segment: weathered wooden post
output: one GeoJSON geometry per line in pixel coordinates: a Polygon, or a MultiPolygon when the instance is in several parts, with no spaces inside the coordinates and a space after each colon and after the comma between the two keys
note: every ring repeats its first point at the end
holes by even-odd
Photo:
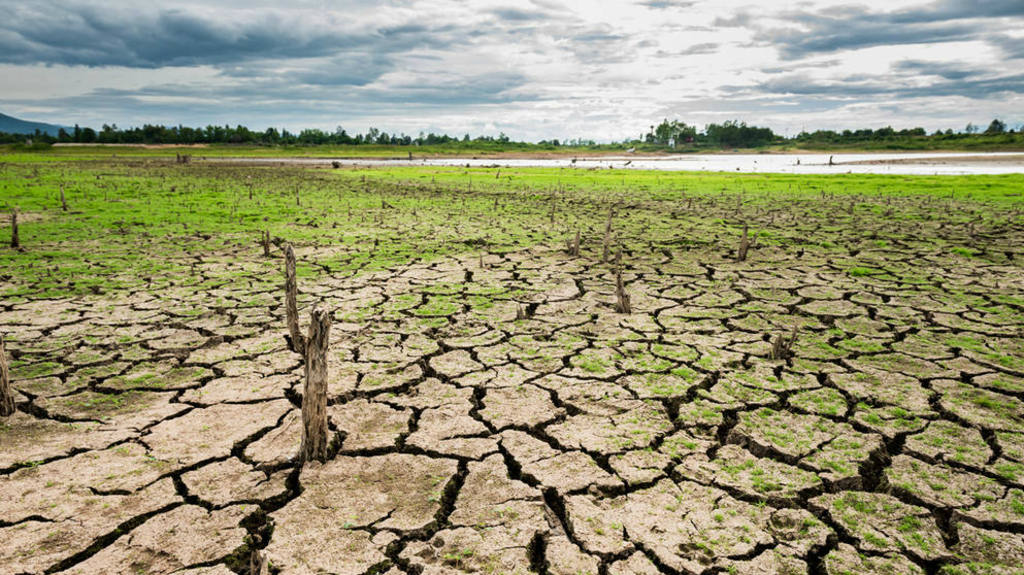
{"type": "Polygon", "coordinates": [[[3,336],[0,334],[0,416],[8,416],[13,414],[15,410],[15,406],[13,394],[10,386],[9,373],[3,336]]]}
{"type": "Polygon", "coordinates": [[[12,209],[11,214],[11,239],[10,246],[16,249],[20,248],[20,244],[17,213],[16,209],[12,209]]]}
{"type": "Polygon", "coordinates": [[[297,305],[297,284],[295,267],[296,263],[292,247],[289,243],[285,248],[285,287],[286,293],[285,297],[286,319],[293,351],[304,355],[306,342],[299,328],[297,305]]]}
{"type": "Polygon", "coordinates": [[[68,211],[68,208],[65,196],[64,187],[63,183],[60,186],[60,199],[62,206],[62,211],[68,211]]]}
{"type": "Polygon", "coordinates": [[[302,404],[302,415],[303,427],[301,449],[301,457],[303,461],[325,461],[327,457],[327,380],[327,356],[331,323],[331,316],[329,311],[316,307],[312,310],[308,339],[305,345],[305,374],[306,378],[302,404]]]}

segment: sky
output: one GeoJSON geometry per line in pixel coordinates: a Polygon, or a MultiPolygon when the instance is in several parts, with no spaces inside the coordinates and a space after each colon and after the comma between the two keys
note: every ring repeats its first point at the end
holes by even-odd
{"type": "Polygon", "coordinates": [[[0,0],[0,112],[26,119],[69,125],[102,126],[242,124],[254,128],[344,128],[353,134],[375,127],[388,132],[506,135],[518,140],[583,138],[610,142],[638,136],[663,119],[677,119],[699,127],[734,119],[793,135],[803,130],[873,128],[962,129],[969,121],[984,127],[996,116],[1014,128],[1024,122],[1024,0],[838,1],[660,0],[394,0],[389,2],[228,0],[224,1],[50,0],[0,0]]]}

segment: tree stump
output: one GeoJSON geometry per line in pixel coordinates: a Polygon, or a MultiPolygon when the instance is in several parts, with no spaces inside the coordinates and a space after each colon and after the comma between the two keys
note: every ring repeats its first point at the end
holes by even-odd
{"type": "Polygon", "coordinates": [[[300,457],[304,461],[325,461],[327,457],[328,440],[327,413],[327,357],[331,324],[331,316],[329,311],[315,307],[312,312],[308,338],[305,348],[305,374],[306,378],[302,403],[302,415],[303,427],[300,457]]]}
{"type": "Polygon", "coordinates": [[[3,336],[0,336],[0,416],[8,416],[13,414],[15,410],[15,406],[13,394],[10,386],[9,373],[3,336]]]}
{"type": "Polygon", "coordinates": [[[792,347],[797,338],[798,326],[794,326],[788,341],[783,334],[777,335],[773,343],[770,354],[770,358],[774,360],[784,360],[792,357],[792,347]]]}
{"type": "Polygon", "coordinates": [[[610,209],[604,233],[603,253],[602,258],[602,262],[608,262],[610,251],[610,240],[614,208],[610,209]]]}
{"type": "Polygon", "coordinates": [[[285,248],[285,291],[286,319],[293,351],[300,354],[305,354],[306,341],[299,328],[297,305],[297,284],[295,267],[296,263],[292,246],[288,244],[285,248]]]}
{"type": "Polygon", "coordinates": [[[16,249],[20,248],[20,243],[18,225],[17,211],[12,208],[11,215],[11,239],[10,246],[16,249]]]}
{"type": "Polygon", "coordinates": [[[255,549],[253,549],[250,555],[250,569],[249,571],[250,575],[270,575],[269,566],[265,553],[263,553],[255,549]]]}
{"type": "Polygon", "coordinates": [[[623,313],[627,314],[631,313],[631,309],[630,296],[625,291],[621,273],[621,271],[617,271],[616,276],[616,304],[615,308],[617,313],[623,313]]]}
{"type": "Polygon", "coordinates": [[[742,235],[737,253],[737,261],[741,262],[746,260],[748,251],[750,247],[750,243],[748,235],[748,225],[744,223],[742,235]]]}
{"type": "Polygon", "coordinates": [[[265,257],[270,257],[270,245],[271,243],[269,231],[265,231],[261,232],[261,238],[260,242],[263,248],[263,253],[265,257]]]}

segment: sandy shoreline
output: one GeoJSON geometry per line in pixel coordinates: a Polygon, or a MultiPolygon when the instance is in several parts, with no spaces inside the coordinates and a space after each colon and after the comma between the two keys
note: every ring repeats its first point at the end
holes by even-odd
{"type": "Polygon", "coordinates": [[[987,165],[1019,165],[1024,166],[1024,153],[1018,154],[994,155],[954,155],[938,157],[905,158],[893,159],[883,159],[841,162],[844,165],[902,165],[906,164],[925,165],[943,165],[962,164],[987,165]]]}

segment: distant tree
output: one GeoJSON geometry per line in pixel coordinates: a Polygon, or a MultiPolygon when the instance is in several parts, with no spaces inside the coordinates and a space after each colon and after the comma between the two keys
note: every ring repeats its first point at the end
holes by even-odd
{"type": "Polygon", "coordinates": [[[976,134],[979,130],[978,126],[977,126],[972,123],[968,123],[965,128],[965,133],[970,134],[976,134]]]}
{"type": "Polygon", "coordinates": [[[664,118],[663,122],[656,127],[652,126],[650,133],[646,135],[645,140],[649,143],[656,143],[662,145],[667,145],[672,141],[679,143],[694,141],[697,135],[696,127],[688,125],[684,122],[676,120],[670,121],[664,118]]]}
{"type": "Polygon", "coordinates": [[[993,119],[984,133],[987,134],[1003,134],[1006,130],[1006,124],[998,119],[993,119]]]}

